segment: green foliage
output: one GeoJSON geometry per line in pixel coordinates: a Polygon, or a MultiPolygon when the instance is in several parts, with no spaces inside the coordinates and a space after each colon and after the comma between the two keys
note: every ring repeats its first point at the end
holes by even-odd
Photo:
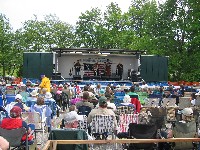
{"type": "Polygon", "coordinates": [[[2,68],[2,76],[5,76],[7,74],[12,75],[15,68],[15,64],[17,61],[15,50],[14,44],[15,42],[14,37],[14,33],[13,35],[12,29],[9,23],[9,20],[4,16],[6,15],[0,14],[0,64],[2,68]]]}
{"type": "Polygon", "coordinates": [[[51,51],[51,48],[56,47],[69,47],[73,44],[74,40],[74,35],[73,30],[74,30],[72,26],[66,23],[59,20],[59,18],[54,15],[47,15],[49,16],[45,16],[44,21],[38,21],[36,16],[35,15],[35,20],[29,20],[25,22],[24,21],[23,27],[18,31],[21,33],[22,39],[21,37],[21,42],[23,45],[23,49],[24,51],[35,52],[47,51],[51,51]]]}

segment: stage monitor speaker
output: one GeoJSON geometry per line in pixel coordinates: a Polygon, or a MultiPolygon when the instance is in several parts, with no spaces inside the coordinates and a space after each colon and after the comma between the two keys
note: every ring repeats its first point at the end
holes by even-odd
{"type": "Polygon", "coordinates": [[[73,78],[73,80],[81,80],[81,75],[74,75],[73,78]]]}
{"type": "Polygon", "coordinates": [[[55,75],[60,76],[61,76],[61,73],[57,73],[59,72],[51,74],[57,76],[55,75]]]}
{"type": "Polygon", "coordinates": [[[131,77],[131,81],[134,82],[138,82],[138,78],[137,74],[132,74],[131,77]]]}
{"type": "Polygon", "coordinates": [[[116,75],[117,76],[112,76],[111,75],[110,80],[119,81],[120,79],[120,77],[116,75]]]}
{"type": "Polygon", "coordinates": [[[108,76],[102,76],[101,79],[104,80],[109,80],[111,78],[108,76]]]}
{"type": "Polygon", "coordinates": [[[53,73],[52,76],[52,80],[61,80],[61,73],[53,73]]]}
{"type": "Polygon", "coordinates": [[[94,76],[90,78],[100,80],[102,78],[99,76],[94,76]]]}
{"type": "Polygon", "coordinates": [[[52,80],[61,80],[61,75],[52,75],[52,80]]]}

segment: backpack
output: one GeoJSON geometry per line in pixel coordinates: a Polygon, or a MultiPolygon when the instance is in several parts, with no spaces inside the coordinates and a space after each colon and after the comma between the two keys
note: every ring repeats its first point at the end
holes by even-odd
{"type": "Polygon", "coordinates": [[[62,100],[62,95],[60,94],[56,94],[55,97],[55,101],[59,101],[62,100]]]}

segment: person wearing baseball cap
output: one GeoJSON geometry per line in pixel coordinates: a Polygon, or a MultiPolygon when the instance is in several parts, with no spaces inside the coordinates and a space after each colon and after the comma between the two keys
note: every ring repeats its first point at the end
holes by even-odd
{"type": "MultiPolygon", "coordinates": [[[[29,134],[30,132],[31,134],[31,129],[27,124],[26,122],[22,120],[21,116],[22,110],[20,107],[16,106],[14,106],[10,111],[10,118],[4,118],[1,123],[0,127],[4,129],[9,129],[7,130],[15,129],[23,127],[27,129],[29,134]]],[[[34,143],[33,139],[33,135],[29,135],[28,138],[29,144],[33,144],[34,143]]],[[[25,141],[26,140],[26,136],[25,134],[22,138],[22,141],[25,141]]]]}
{"type": "MultiPolygon", "coordinates": [[[[116,111],[116,107],[115,104],[110,102],[112,98],[112,95],[110,93],[106,93],[105,96],[107,99],[107,108],[112,110],[115,111],[116,111]]],[[[96,107],[97,109],[99,106],[99,104],[97,104],[96,107]]]]}

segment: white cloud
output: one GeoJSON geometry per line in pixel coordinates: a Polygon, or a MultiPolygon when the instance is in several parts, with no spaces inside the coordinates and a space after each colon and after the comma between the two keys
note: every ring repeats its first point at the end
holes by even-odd
{"type": "Polygon", "coordinates": [[[37,14],[38,20],[43,19],[45,15],[54,14],[60,18],[60,20],[64,21],[70,24],[74,25],[78,19],[78,18],[81,14],[81,12],[86,12],[84,11],[89,10],[92,8],[97,7],[101,9],[101,10],[105,10],[108,5],[112,2],[116,2],[122,10],[123,11],[127,11],[131,3],[131,0],[0,0],[0,13],[5,14],[6,17],[9,18],[12,27],[15,29],[22,27],[22,23],[26,20],[34,19],[33,18],[35,13],[36,16],[37,14]]]}

